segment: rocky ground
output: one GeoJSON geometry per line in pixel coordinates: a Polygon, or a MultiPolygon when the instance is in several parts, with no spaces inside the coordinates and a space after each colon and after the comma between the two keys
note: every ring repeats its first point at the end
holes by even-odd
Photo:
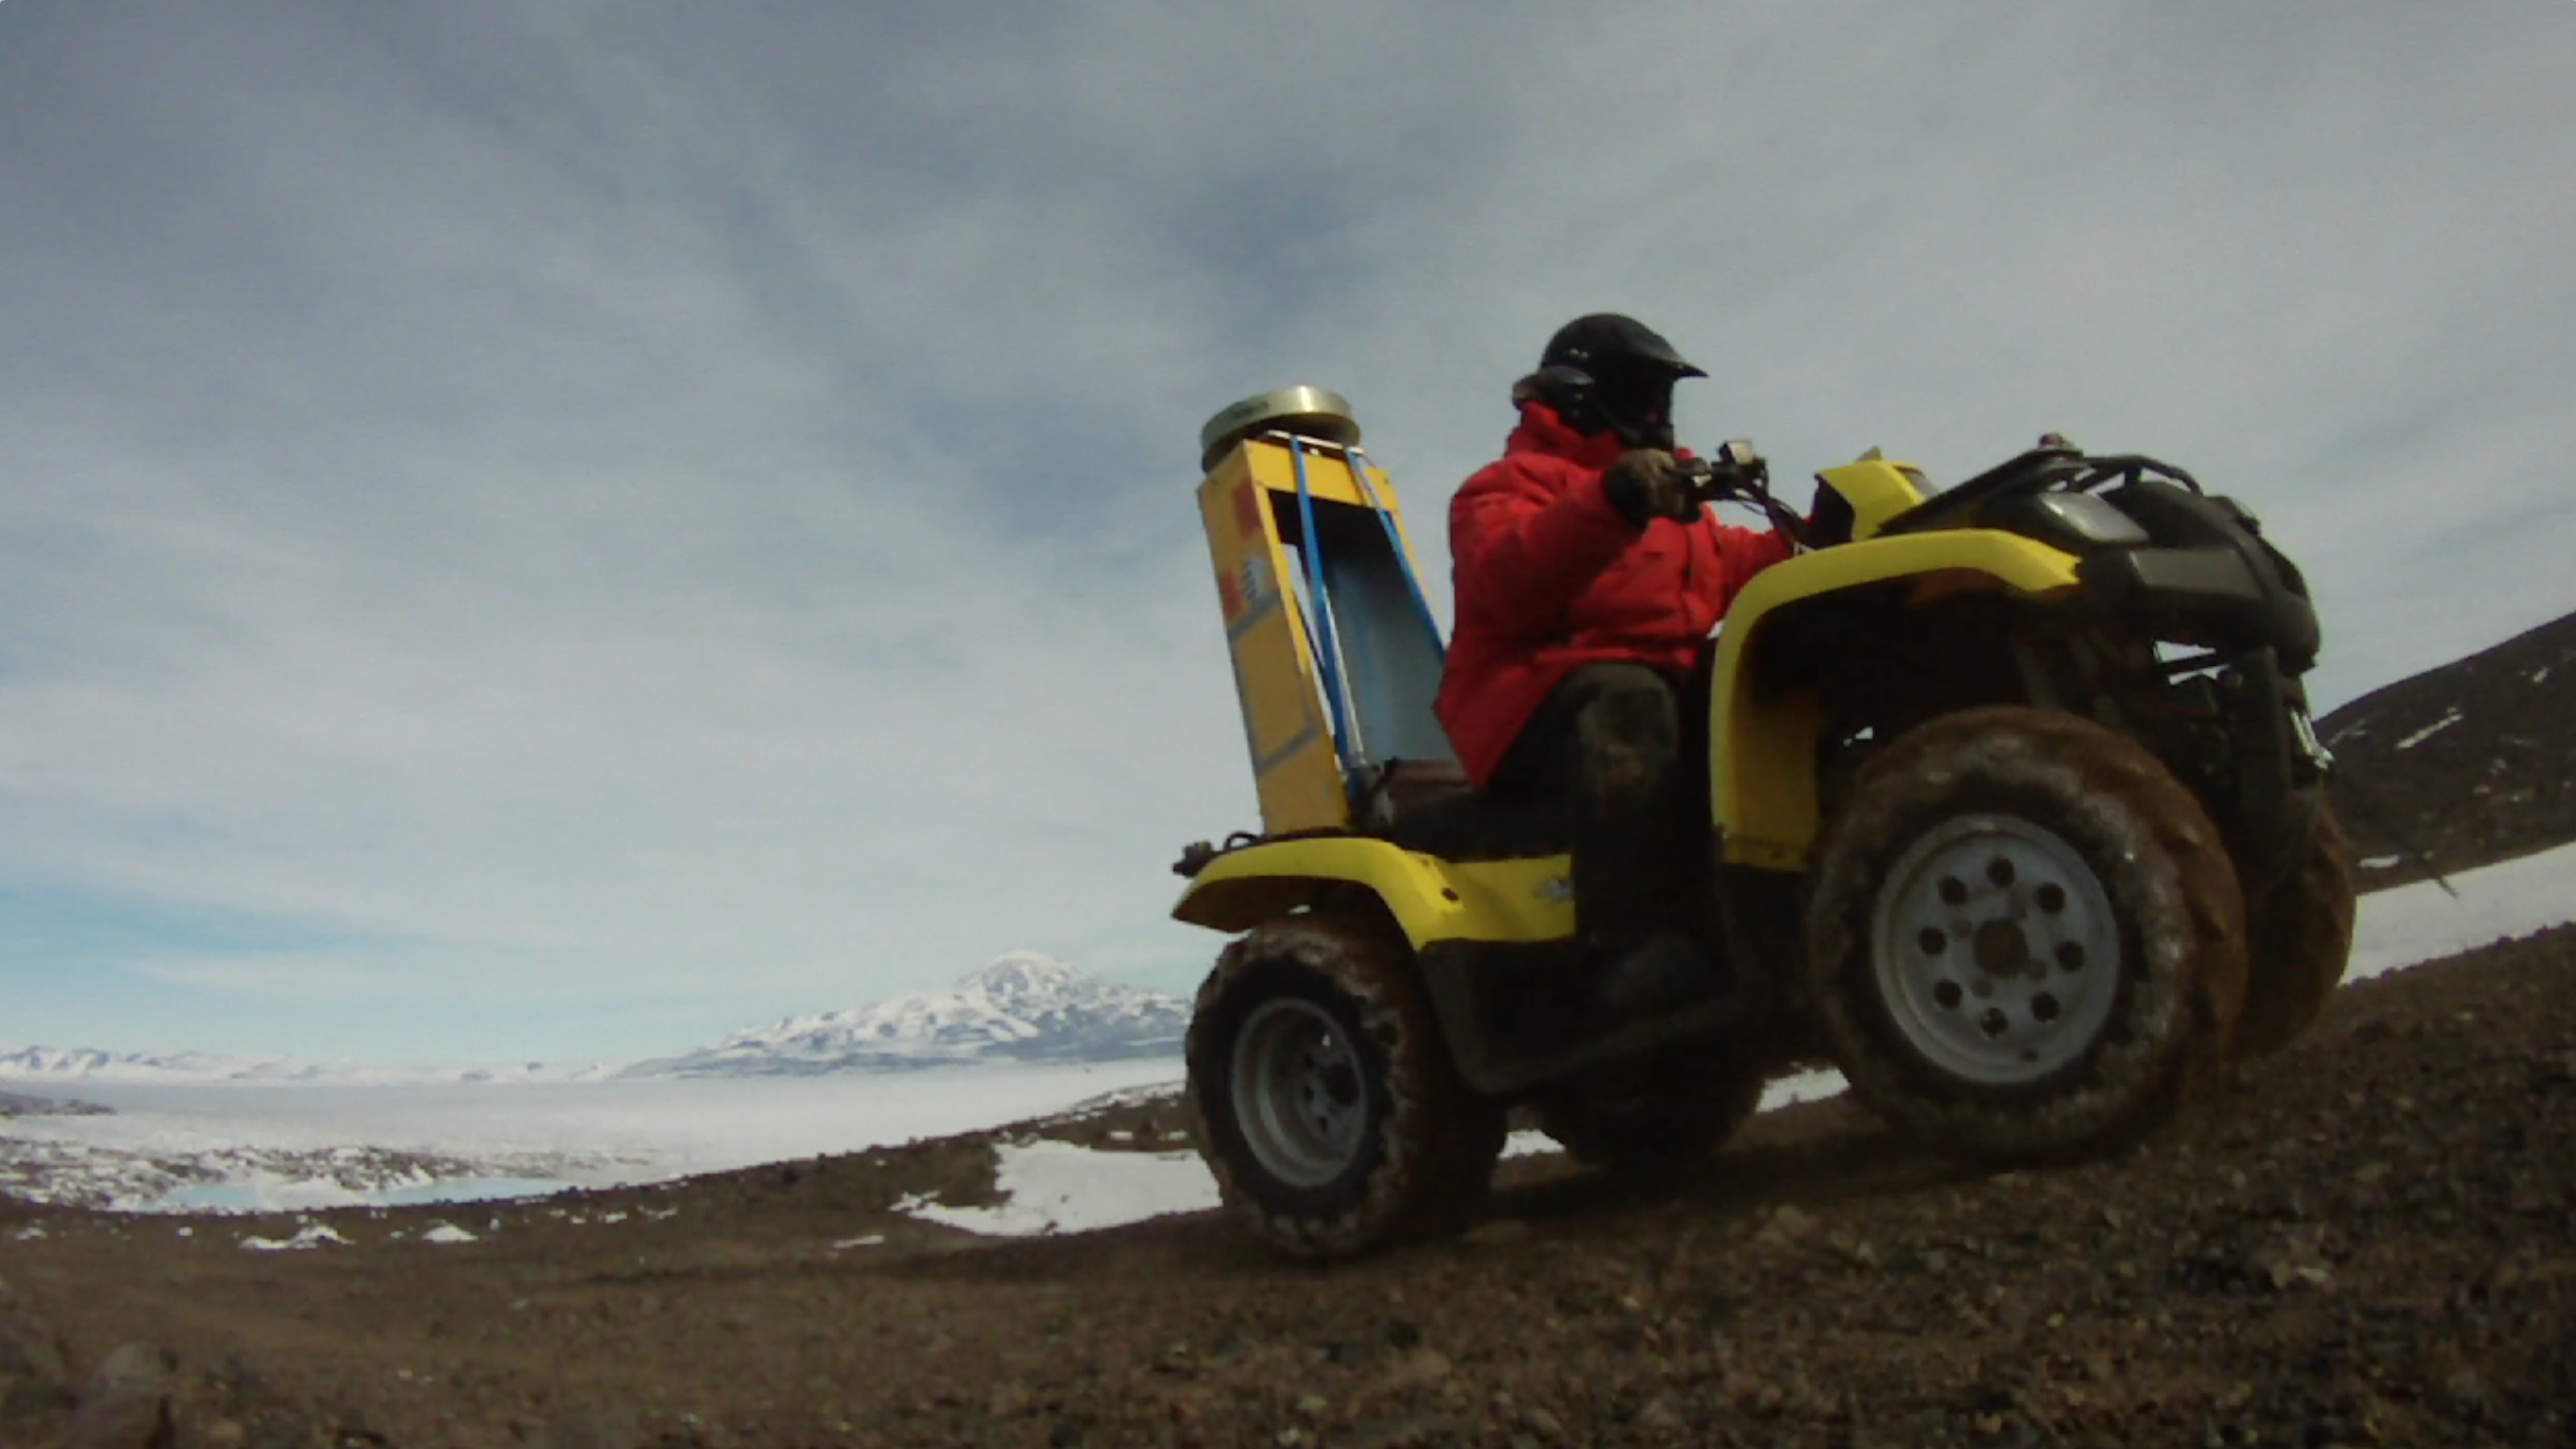
{"type": "MultiPolygon", "coordinates": [[[[1701,1171],[1669,1182],[1619,1183],[1544,1157],[1509,1162],[1490,1216],[1467,1237],[1324,1271],[1274,1261],[1214,1215],[1059,1240],[977,1242],[890,1211],[911,1192],[965,1203],[990,1190],[990,1147],[967,1139],[552,1202],[188,1221],[0,1205],[0,1444],[244,1446],[1156,1445],[2576,1444],[2576,931],[2560,931],[2348,988],[2318,1031],[2130,1157],[2058,1171],[1980,1177],[1904,1149],[1846,1102],[1776,1112],[1701,1171]],[[314,1223],[347,1240],[310,1251],[244,1252],[244,1232],[284,1239],[314,1223]],[[479,1241],[424,1241],[441,1221],[479,1241]]],[[[1081,1139],[1158,1141],[1177,1124],[1150,1102],[1053,1129],[1081,1139]]]]}
{"type": "MultiPolygon", "coordinates": [[[[1620,1182],[1545,1156],[1505,1162],[1490,1213],[1468,1236],[1322,1271],[1277,1261],[1215,1214],[1055,1240],[983,1242],[895,1211],[908,1196],[968,1205],[993,1196],[991,1135],[546,1202],[186,1220],[0,1202],[0,1448],[532,1446],[548,1449],[804,1445],[1428,1445],[2576,1445],[2576,928],[2348,987],[2316,1030],[2127,1157],[2054,1171],[1980,1176],[1906,1148],[1846,1101],[1771,1113],[1696,1173],[1620,1182]],[[247,1237],[318,1247],[247,1252],[247,1237]]],[[[2576,618],[2355,701],[2319,723],[2344,763],[2337,801],[2378,886],[2575,840],[2576,618]]],[[[1182,1125],[1171,1102],[1140,1101],[1021,1128],[1104,1147],[1173,1145],[1182,1125]]]]}

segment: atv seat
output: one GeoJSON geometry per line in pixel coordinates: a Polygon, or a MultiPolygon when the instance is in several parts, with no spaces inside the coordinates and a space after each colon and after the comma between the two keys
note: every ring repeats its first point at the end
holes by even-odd
{"type": "Polygon", "coordinates": [[[1376,832],[1402,848],[1455,862],[1519,859],[1564,853],[1570,848],[1571,828],[1561,801],[1495,794],[1474,790],[1454,761],[1400,760],[1389,764],[1371,795],[1369,815],[1382,823],[1376,832]]]}

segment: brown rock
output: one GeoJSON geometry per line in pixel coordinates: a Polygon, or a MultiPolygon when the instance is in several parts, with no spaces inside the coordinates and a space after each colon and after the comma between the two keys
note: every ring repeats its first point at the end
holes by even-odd
{"type": "Polygon", "coordinates": [[[63,1440],[65,1449],[170,1449],[177,1439],[169,1400],[173,1362],[164,1349],[138,1341],[118,1346],[100,1361],[80,1391],[78,1406],[63,1440]]]}
{"type": "Polygon", "coordinates": [[[1398,1389],[1439,1382],[1449,1377],[1453,1367],[1449,1358],[1434,1350],[1423,1348],[1408,1353],[1381,1377],[1380,1383],[1383,1388],[1398,1389]]]}

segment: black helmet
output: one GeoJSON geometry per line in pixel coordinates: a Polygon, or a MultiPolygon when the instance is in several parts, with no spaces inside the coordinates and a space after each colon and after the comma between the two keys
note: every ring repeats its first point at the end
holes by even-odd
{"type": "Polygon", "coordinates": [[[1671,403],[1672,385],[1681,378],[1706,377],[1705,371],[1684,360],[1663,336],[1625,315],[1603,313],[1583,316],[1559,329],[1546,346],[1536,378],[1538,394],[1574,430],[1587,436],[1614,430],[1629,447],[1672,447],[1671,403]]]}

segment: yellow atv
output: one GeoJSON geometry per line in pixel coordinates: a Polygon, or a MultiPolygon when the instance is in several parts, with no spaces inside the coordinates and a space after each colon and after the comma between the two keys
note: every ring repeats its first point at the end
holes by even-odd
{"type": "Polygon", "coordinates": [[[1695,944],[1717,968],[1698,992],[1643,1020],[1593,1011],[1601,966],[1576,947],[1569,855],[1555,814],[1468,790],[1430,713],[1444,646],[1416,581],[1392,487],[1365,459],[1347,403],[1301,387],[1237,403],[1206,425],[1200,496],[1263,815],[1263,831],[1185,852],[1179,919],[1234,934],[1197,997],[1186,1061],[1200,1148],[1226,1195],[1263,1238],[1299,1256],[1334,1257],[1463,1225],[1484,1192],[1514,1105],[1577,1157],[1610,1168],[1650,1167],[1708,1154],[1753,1114],[1765,1082],[1802,1064],[1830,1062],[1886,1122],[1945,1151],[1996,1164],[2065,1159],[2125,1145],[2165,1121],[2213,1065],[2279,1047],[2314,1020],[2346,964],[2352,923],[2351,863],[2322,791],[2330,760],[2312,732],[2301,683],[2321,639],[2303,580],[2246,511],[2152,458],[2089,455],[2057,438],[1937,493],[1916,468],[1871,455],[1822,473],[1812,521],[1779,507],[1749,446],[1728,444],[1702,475],[1708,492],[1761,506],[1806,546],[1746,586],[1705,658],[1708,839],[1695,944]]]}

